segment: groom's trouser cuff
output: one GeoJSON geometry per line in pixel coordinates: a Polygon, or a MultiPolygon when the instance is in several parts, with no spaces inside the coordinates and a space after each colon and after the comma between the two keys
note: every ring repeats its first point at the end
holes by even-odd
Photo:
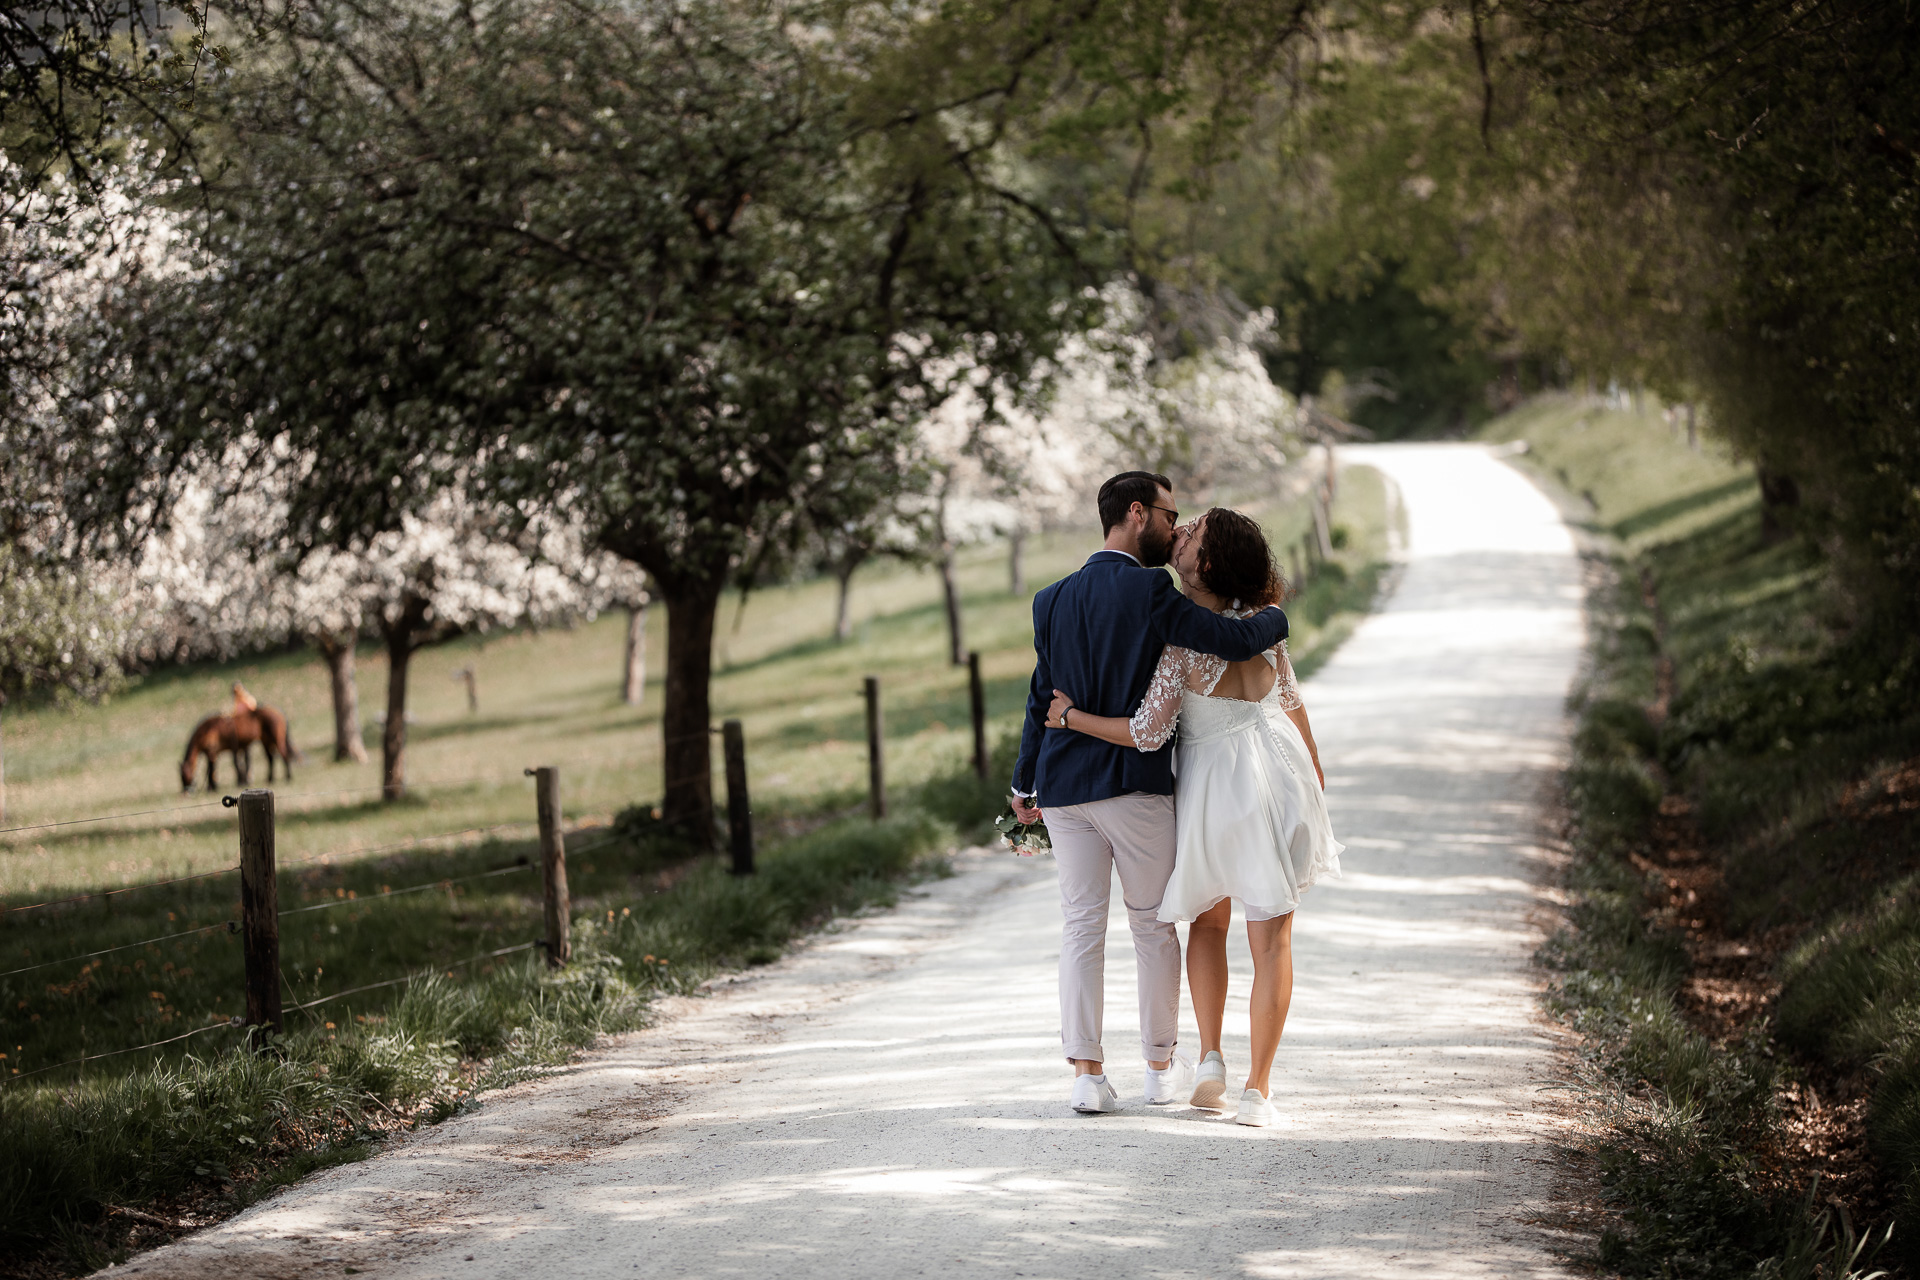
{"type": "Polygon", "coordinates": [[[1180,962],[1176,927],[1158,920],[1158,911],[1173,865],[1176,836],[1172,797],[1132,793],[1086,804],[1049,808],[1046,816],[1059,876],[1064,921],[1060,962],[1062,1046],[1067,1058],[1105,1061],[1101,1045],[1104,997],[1104,952],[1112,871],[1118,870],[1133,937],[1138,978],[1142,1057],[1151,1062],[1170,1057],[1177,1037],[1180,962]]]}

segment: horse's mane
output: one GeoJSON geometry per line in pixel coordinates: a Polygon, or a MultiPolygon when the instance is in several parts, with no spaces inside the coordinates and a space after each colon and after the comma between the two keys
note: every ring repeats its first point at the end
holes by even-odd
{"type": "Polygon", "coordinates": [[[202,750],[200,743],[204,734],[226,717],[226,713],[216,713],[205,717],[195,725],[194,729],[190,732],[182,759],[184,761],[192,757],[198,750],[202,750]]]}

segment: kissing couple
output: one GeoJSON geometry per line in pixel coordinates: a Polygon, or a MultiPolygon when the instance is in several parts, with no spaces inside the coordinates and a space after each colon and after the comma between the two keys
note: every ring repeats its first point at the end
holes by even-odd
{"type": "Polygon", "coordinates": [[[1012,787],[1014,816],[1022,824],[1045,819],[1058,869],[1064,924],[1059,970],[1062,1042],[1075,1074],[1069,1105],[1083,1114],[1117,1110],[1119,1096],[1103,1070],[1104,952],[1112,873],[1118,871],[1135,949],[1146,1104],[1171,1104],[1186,1087],[1187,1061],[1176,1054],[1181,959],[1176,923],[1191,922],[1186,960],[1202,1053],[1189,1101],[1195,1107],[1224,1111],[1228,1077],[1220,1043],[1228,983],[1226,947],[1232,899],[1241,902],[1256,974],[1250,1004],[1252,1057],[1234,1118],[1244,1125],[1272,1123],[1270,1074],[1292,995],[1291,924],[1301,896],[1322,873],[1339,874],[1338,853],[1324,801],[1324,774],[1284,643],[1288,631],[1279,572],[1260,526],[1241,513],[1217,507],[1181,526],[1168,477],[1134,470],[1106,480],[1097,497],[1105,543],[1081,568],[1036,595],[1033,608],[1036,663],[1012,787]],[[1171,562],[1181,588],[1163,570],[1171,562]]]}

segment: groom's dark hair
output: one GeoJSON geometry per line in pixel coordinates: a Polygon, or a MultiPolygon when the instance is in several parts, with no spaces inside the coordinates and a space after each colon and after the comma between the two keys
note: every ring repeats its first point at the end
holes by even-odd
{"type": "Polygon", "coordinates": [[[1148,508],[1155,506],[1159,490],[1172,490],[1171,482],[1167,476],[1141,471],[1129,471],[1111,477],[1099,489],[1097,501],[1103,537],[1115,526],[1124,521],[1133,504],[1137,502],[1148,508]]]}

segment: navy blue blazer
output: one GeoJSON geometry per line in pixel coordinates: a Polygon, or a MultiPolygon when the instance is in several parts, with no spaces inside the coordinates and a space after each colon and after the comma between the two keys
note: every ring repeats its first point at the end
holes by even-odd
{"type": "Polygon", "coordinates": [[[1103,550],[1091,557],[1081,569],[1037,593],[1033,605],[1036,663],[1012,787],[1043,807],[1081,804],[1134,792],[1163,795],[1173,794],[1172,749],[1147,752],[1118,746],[1083,733],[1045,728],[1045,714],[1057,687],[1092,715],[1129,717],[1143,701],[1164,646],[1172,644],[1238,661],[1248,660],[1288,636],[1285,613],[1270,608],[1240,621],[1223,617],[1185,598],[1165,569],[1146,569],[1124,553],[1103,550]]]}

